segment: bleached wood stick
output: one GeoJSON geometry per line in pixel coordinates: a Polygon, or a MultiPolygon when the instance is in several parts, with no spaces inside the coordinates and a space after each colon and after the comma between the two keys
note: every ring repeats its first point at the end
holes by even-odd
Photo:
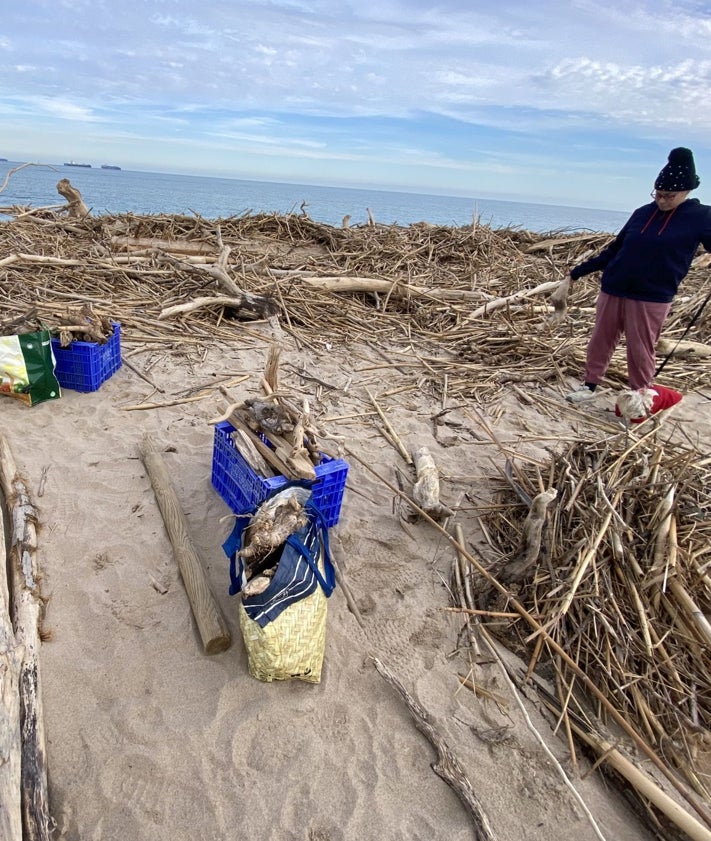
{"type": "Polygon", "coordinates": [[[161,262],[193,272],[199,272],[215,280],[220,288],[231,297],[241,302],[241,307],[257,312],[263,317],[267,317],[276,314],[278,308],[274,301],[270,298],[248,292],[238,286],[228,273],[222,256],[229,253],[229,247],[224,247],[215,265],[189,263],[165,253],[161,254],[161,262]]]}
{"type": "Polygon", "coordinates": [[[199,401],[211,396],[208,392],[189,397],[157,403],[147,403],[128,405],[120,407],[122,411],[131,411],[148,410],[174,406],[199,401]]]}
{"type": "Polygon", "coordinates": [[[228,626],[210,588],[204,568],[190,538],[187,523],[161,455],[149,435],[145,435],[140,445],[140,453],[151,481],[186,589],[204,646],[205,654],[215,654],[224,651],[231,646],[231,637],[228,626]]]}
{"type": "Polygon", "coordinates": [[[21,807],[25,841],[50,841],[50,816],[48,799],[46,742],[41,689],[41,674],[39,656],[42,603],[39,591],[37,561],[36,511],[18,471],[7,441],[0,435],[0,481],[4,496],[11,508],[12,516],[12,535],[9,559],[12,614],[16,644],[23,649],[19,678],[21,727],[21,807]]]}
{"type": "Polygon", "coordinates": [[[279,365],[282,348],[278,343],[272,343],[269,348],[268,354],[263,377],[263,381],[269,388],[267,395],[279,391],[279,365]]]}
{"type": "Polygon", "coordinates": [[[694,601],[678,579],[672,577],[668,584],[669,588],[691,622],[696,628],[701,638],[707,646],[711,646],[711,625],[701,609],[694,601]]]}
{"type": "Polygon", "coordinates": [[[553,239],[548,239],[532,244],[525,249],[525,253],[532,253],[543,250],[548,250],[554,246],[571,244],[610,238],[609,234],[602,234],[597,233],[593,234],[582,234],[573,236],[553,239]]]}
{"type": "Polygon", "coordinates": [[[490,313],[495,310],[526,299],[530,297],[548,292],[558,287],[560,281],[549,281],[530,289],[522,289],[511,295],[490,301],[467,316],[467,320],[473,320],[490,313]]]}
{"type": "Polygon", "coordinates": [[[366,391],[373,405],[384,424],[389,435],[396,448],[400,453],[408,464],[413,464],[412,459],[408,451],[404,446],[401,440],[390,424],[371,392],[366,387],[366,391]]]}

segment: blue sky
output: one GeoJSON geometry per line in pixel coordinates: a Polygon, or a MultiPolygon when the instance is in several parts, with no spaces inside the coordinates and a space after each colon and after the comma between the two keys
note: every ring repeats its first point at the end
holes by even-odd
{"type": "Polygon", "coordinates": [[[117,164],[124,168],[344,186],[369,187],[629,210],[644,202],[672,146],[692,147],[702,184],[697,197],[711,203],[711,3],[679,0],[661,2],[517,0],[504,3],[450,0],[435,4],[411,0],[28,0],[4,4],[0,37],[0,157],[53,164],[67,160],[117,164]]]}

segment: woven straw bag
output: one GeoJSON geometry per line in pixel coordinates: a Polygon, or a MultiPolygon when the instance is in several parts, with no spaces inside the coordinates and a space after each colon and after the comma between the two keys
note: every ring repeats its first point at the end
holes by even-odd
{"type": "MultiPolygon", "coordinates": [[[[327,597],[319,585],[312,594],[291,605],[279,615],[277,619],[262,627],[248,616],[241,601],[238,608],[240,625],[248,658],[249,673],[256,679],[267,682],[278,680],[298,679],[313,683],[320,683],[325,647],[327,611],[327,597]]],[[[319,567],[324,568],[321,561],[319,567]]]]}
{"type": "MultiPolygon", "coordinates": [[[[248,657],[249,673],[261,681],[298,679],[313,683],[320,682],[325,647],[327,600],[335,586],[335,571],[331,561],[327,527],[323,516],[309,497],[303,506],[308,515],[308,523],[297,532],[289,536],[280,548],[277,572],[268,588],[260,594],[243,598],[238,607],[239,623],[248,657]]],[[[235,528],[223,547],[230,560],[231,595],[237,594],[245,584],[244,566],[237,550],[245,538],[244,518],[237,520],[235,528]]],[[[281,494],[289,493],[286,488],[281,494]]]]}

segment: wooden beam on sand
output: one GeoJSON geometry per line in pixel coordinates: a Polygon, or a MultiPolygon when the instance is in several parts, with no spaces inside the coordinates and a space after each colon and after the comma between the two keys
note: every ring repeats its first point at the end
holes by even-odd
{"type": "Polygon", "coordinates": [[[145,434],[140,446],[140,454],[150,478],[185,586],[193,613],[203,642],[205,653],[209,655],[225,651],[231,644],[231,636],[225,619],[221,612],[208,583],[204,567],[190,539],[187,523],[163,460],[150,436],[145,434]]]}
{"type": "Polygon", "coordinates": [[[36,551],[36,511],[30,499],[23,480],[19,476],[13,456],[4,437],[0,436],[0,482],[7,504],[11,507],[12,531],[9,559],[10,577],[8,581],[16,645],[22,649],[22,659],[19,675],[21,742],[21,806],[24,841],[50,841],[50,817],[48,799],[46,745],[42,700],[39,656],[42,603],[39,591],[36,551]]]}

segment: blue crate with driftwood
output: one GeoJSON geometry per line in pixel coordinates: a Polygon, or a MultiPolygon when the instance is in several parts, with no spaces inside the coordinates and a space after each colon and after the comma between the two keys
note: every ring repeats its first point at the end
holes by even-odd
{"type": "MultiPolygon", "coordinates": [[[[212,483],[214,487],[233,512],[239,514],[250,512],[271,494],[286,486],[291,481],[282,475],[267,477],[258,475],[244,457],[233,440],[234,427],[226,420],[215,424],[212,469],[212,483]]],[[[313,502],[323,515],[327,527],[335,526],[339,519],[349,466],[346,461],[321,453],[321,463],[315,466],[316,480],[301,482],[311,488],[313,502]]]]}
{"type": "Polygon", "coordinates": [[[55,360],[55,375],[61,387],[82,392],[95,391],[121,367],[120,324],[113,321],[113,332],[104,345],[96,342],[73,341],[66,347],[62,347],[59,339],[55,337],[51,338],[52,349],[55,360]]]}

